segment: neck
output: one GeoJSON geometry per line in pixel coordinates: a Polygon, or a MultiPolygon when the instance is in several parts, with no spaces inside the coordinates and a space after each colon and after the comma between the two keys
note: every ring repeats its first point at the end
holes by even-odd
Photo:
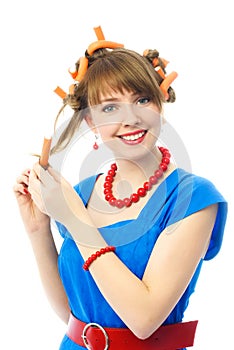
{"type": "Polygon", "coordinates": [[[158,181],[163,175],[163,174],[168,168],[171,156],[167,149],[163,148],[160,148],[161,157],[159,161],[158,150],[156,147],[155,151],[147,156],[145,156],[143,160],[136,162],[124,160],[119,161],[118,163],[122,169],[122,173],[116,173],[117,168],[116,164],[112,164],[111,169],[108,173],[108,176],[104,184],[104,189],[105,199],[111,205],[121,208],[124,206],[128,207],[139,201],[140,197],[144,197],[158,181]],[[121,199],[117,199],[117,192],[127,198],[121,199]],[[130,197],[124,194],[128,192],[132,193],[130,197]],[[113,179],[115,179],[115,187],[113,190],[113,179]],[[134,190],[135,187],[140,185],[142,186],[134,190]],[[133,187],[130,191],[129,186],[133,187]]]}
{"type": "Polygon", "coordinates": [[[162,157],[161,153],[156,146],[153,151],[144,156],[144,158],[136,159],[132,160],[124,159],[118,159],[116,162],[118,170],[116,176],[116,180],[120,180],[122,179],[129,180],[132,184],[134,183],[141,184],[145,180],[149,178],[154,172],[161,162],[162,157]]]}

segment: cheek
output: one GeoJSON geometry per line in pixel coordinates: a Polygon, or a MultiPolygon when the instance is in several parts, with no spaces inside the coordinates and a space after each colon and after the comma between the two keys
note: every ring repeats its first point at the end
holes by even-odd
{"type": "Polygon", "coordinates": [[[150,131],[152,135],[152,136],[157,138],[160,134],[162,126],[162,116],[158,113],[156,113],[152,111],[148,111],[146,115],[146,119],[145,120],[147,123],[149,127],[150,131]]]}
{"type": "Polygon", "coordinates": [[[117,124],[104,124],[106,125],[101,125],[97,127],[100,136],[103,141],[106,141],[110,139],[117,134],[117,132],[119,129],[119,125],[117,124]]]}
{"type": "Polygon", "coordinates": [[[154,123],[154,132],[156,137],[158,137],[160,135],[162,127],[162,118],[161,116],[157,116],[156,121],[156,123],[154,123]]]}

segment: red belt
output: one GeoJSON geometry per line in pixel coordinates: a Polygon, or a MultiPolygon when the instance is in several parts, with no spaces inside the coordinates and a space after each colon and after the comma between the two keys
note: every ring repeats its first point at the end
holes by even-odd
{"type": "Polygon", "coordinates": [[[149,338],[142,340],[138,338],[127,328],[104,328],[96,323],[89,323],[87,324],[77,319],[71,313],[68,325],[67,335],[72,341],[81,346],[93,350],[128,350],[132,349],[137,350],[174,350],[183,348],[193,346],[195,333],[198,321],[183,322],[159,327],[149,338]]]}

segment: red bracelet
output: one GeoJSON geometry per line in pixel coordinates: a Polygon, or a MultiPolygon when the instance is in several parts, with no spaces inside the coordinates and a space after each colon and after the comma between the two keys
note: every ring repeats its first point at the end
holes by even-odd
{"type": "Polygon", "coordinates": [[[92,262],[102,255],[108,252],[111,252],[115,251],[116,248],[113,246],[106,246],[108,247],[102,248],[98,251],[93,254],[87,259],[83,265],[83,269],[87,271],[89,270],[89,266],[90,266],[92,262]]]}

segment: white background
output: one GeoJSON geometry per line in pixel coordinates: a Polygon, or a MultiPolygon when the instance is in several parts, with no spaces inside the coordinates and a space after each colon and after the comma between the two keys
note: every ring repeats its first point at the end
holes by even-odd
{"type": "MultiPolygon", "coordinates": [[[[12,349],[57,350],[66,328],[51,309],[44,295],[30,246],[18,213],[12,189],[16,176],[27,166],[31,166],[35,160],[28,155],[32,152],[39,152],[44,134],[50,127],[62,101],[51,91],[59,84],[66,91],[71,82],[67,69],[83,54],[88,44],[96,40],[93,27],[101,25],[106,38],[125,44],[126,48],[134,49],[141,53],[147,48],[157,48],[161,55],[170,61],[167,71],[177,70],[179,76],[173,85],[177,94],[177,102],[165,108],[165,116],[178,132],[190,156],[193,172],[211,179],[229,202],[229,213],[222,250],[215,260],[205,263],[195,294],[191,299],[185,319],[200,319],[194,349],[205,350],[231,349],[233,345],[233,322],[229,320],[233,313],[233,198],[233,106],[233,62],[234,58],[233,43],[233,18],[232,1],[203,0],[191,1],[182,0],[154,1],[104,1],[44,0],[38,1],[20,0],[9,0],[1,3],[0,14],[1,47],[0,62],[1,130],[1,179],[0,206],[2,223],[0,253],[1,285],[0,289],[1,331],[1,341],[5,350],[12,349]]],[[[71,178],[77,173],[84,145],[79,151],[71,178]]],[[[56,236],[59,247],[61,240],[56,236]]]]}

